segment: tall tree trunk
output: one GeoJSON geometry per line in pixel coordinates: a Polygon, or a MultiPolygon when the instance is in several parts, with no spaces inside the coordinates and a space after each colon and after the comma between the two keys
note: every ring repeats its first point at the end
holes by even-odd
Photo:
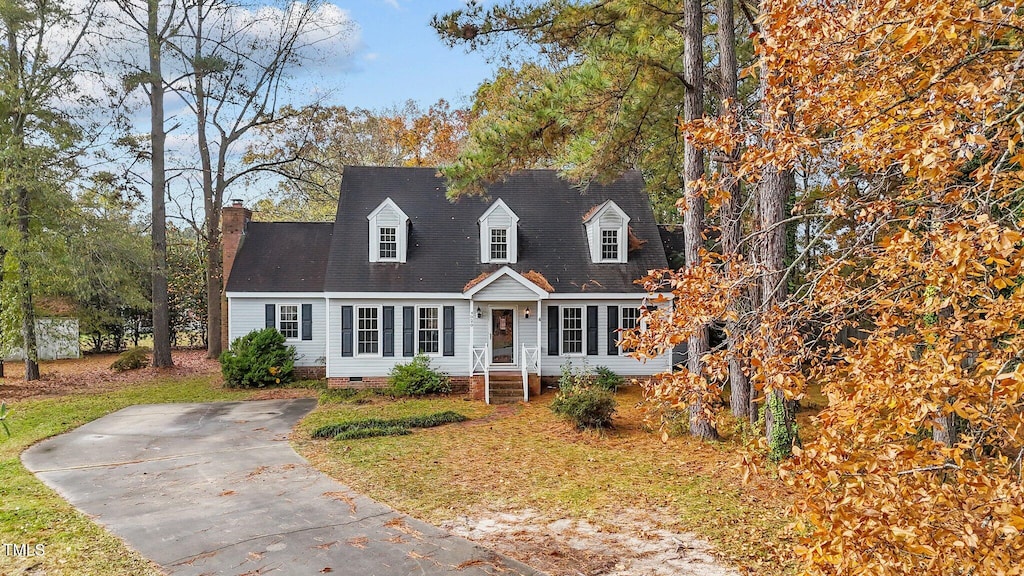
{"type": "MultiPolygon", "coordinates": [[[[4,278],[4,268],[7,251],[6,247],[0,246],[0,291],[2,289],[4,278]]],[[[4,339],[2,332],[0,332],[0,378],[4,378],[4,355],[5,349],[3,345],[4,339]]],[[[2,317],[2,305],[3,303],[2,298],[0,298],[0,317],[2,317]]]]}
{"type": "MultiPolygon", "coordinates": [[[[784,302],[787,294],[785,267],[788,226],[782,223],[785,219],[785,207],[795,185],[791,171],[769,163],[763,168],[760,181],[757,187],[761,248],[760,253],[761,265],[765,271],[762,277],[761,294],[761,310],[770,311],[784,302]]],[[[795,430],[793,410],[781,390],[765,388],[765,432],[774,458],[787,458],[791,453],[795,430]]],[[[770,130],[779,123],[775,112],[774,104],[767,95],[769,83],[774,73],[762,59],[761,70],[762,120],[765,129],[770,130]]],[[[780,342],[768,341],[766,353],[769,357],[778,351],[780,342]]],[[[771,149],[775,146],[771,135],[767,134],[764,143],[766,148],[771,149]]]]}
{"type": "MultiPolygon", "coordinates": [[[[684,118],[687,122],[700,119],[704,113],[703,13],[701,0],[686,0],[684,4],[684,74],[686,85],[684,100],[684,118]]],[[[684,236],[686,265],[689,269],[701,264],[700,250],[703,245],[703,232],[705,216],[704,199],[691,193],[689,185],[704,176],[704,153],[693,144],[691,139],[686,139],[684,146],[684,165],[685,195],[684,236]]],[[[708,329],[705,325],[689,338],[687,352],[687,368],[692,374],[699,375],[703,372],[703,357],[709,350],[708,329]]],[[[714,422],[707,417],[702,401],[694,401],[690,406],[690,431],[692,435],[707,439],[714,439],[718,437],[714,422]]]]}
{"type": "Polygon", "coordinates": [[[169,317],[166,226],[165,191],[165,144],[166,134],[164,128],[164,87],[161,60],[162,41],[158,19],[159,0],[147,0],[147,33],[150,73],[149,83],[151,107],[152,173],[151,184],[152,218],[152,235],[151,239],[153,265],[152,276],[153,352],[153,367],[172,367],[169,317]]]}
{"type": "Polygon", "coordinates": [[[204,0],[198,0],[195,7],[196,20],[194,26],[194,58],[193,63],[195,108],[204,201],[204,230],[207,303],[207,357],[218,358],[222,351],[222,313],[223,281],[220,215],[223,193],[219,187],[215,189],[208,131],[207,110],[207,98],[205,82],[205,69],[202,61],[203,55],[204,28],[206,6],[204,0]]]}
{"type": "Polygon", "coordinates": [[[20,246],[18,258],[19,266],[19,292],[18,297],[22,318],[21,334],[24,354],[25,373],[24,380],[29,381],[38,380],[40,376],[38,361],[38,350],[35,329],[35,315],[31,282],[31,273],[27,259],[27,252],[31,238],[30,231],[29,192],[25,187],[19,187],[17,191],[17,225],[20,246]]]}
{"type": "MultiPolygon", "coordinates": [[[[720,68],[720,88],[722,101],[729,103],[731,115],[730,124],[733,132],[738,134],[737,89],[737,76],[738,72],[733,0],[718,0],[716,4],[718,23],[718,41],[720,68]]],[[[721,212],[721,239],[723,253],[727,256],[739,256],[740,250],[742,198],[739,179],[735,176],[734,167],[739,160],[740,151],[737,146],[730,153],[726,153],[724,161],[719,164],[720,180],[723,188],[729,195],[729,199],[721,212]]],[[[733,415],[739,418],[749,418],[750,404],[750,390],[749,381],[744,373],[742,360],[736,351],[741,338],[741,325],[738,321],[731,319],[726,322],[730,392],[730,405],[733,415]]],[[[731,307],[731,312],[738,318],[743,311],[738,297],[731,307]]],[[[730,263],[728,272],[734,272],[730,263]]]]}

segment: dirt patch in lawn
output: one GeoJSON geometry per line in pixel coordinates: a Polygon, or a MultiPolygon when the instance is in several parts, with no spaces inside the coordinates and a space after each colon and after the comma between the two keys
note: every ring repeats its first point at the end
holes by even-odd
{"type": "Polygon", "coordinates": [[[725,567],[714,557],[712,547],[706,542],[692,534],[674,529],[670,516],[664,512],[624,510],[597,520],[558,519],[547,517],[531,508],[517,513],[493,513],[471,517],[462,516],[443,524],[444,528],[528,564],[553,576],[578,576],[582,574],[612,576],[739,576],[735,570],[725,567]]]}
{"type": "Polygon", "coordinates": [[[11,401],[61,396],[74,393],[109,391],[152,380],[159,377],[180,377],[201,374],[218,374],[220,369],[218,361],[206,358],[206,350],[179,350],[171,353],[175,366],[170,368],[145,368],[117,373],[109,368],[111,363],[117,358],[117,354],[103,354],[89,355],[79,359],[49,361],[41,363],[41,380],[24,383],[24,365],[20,362],[4,362],[4,378],[0,379],[0,400],[11,401]]]}

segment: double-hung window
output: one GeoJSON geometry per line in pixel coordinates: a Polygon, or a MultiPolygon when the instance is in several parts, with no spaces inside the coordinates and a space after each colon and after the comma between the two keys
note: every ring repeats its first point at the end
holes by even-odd
{"type": "MultiPolygon", "coordinates": [[[[622,330],[631,330],[636,328],[639,326],[640,310],[639,308],[629,307],[623,307],[621,313],[622,316],[621,325],[622,330]]],[[[632,351],[632,348],[623,347],[623,351],[627,352],[632,351]]]]}
{"type": "Polygon", "coordinates": [[[357,326],[357,352],[360,354],[377,354],[379,351],[379,309],[375,307],[358,307],[357,326]]]}
{"type": "Polygon", "coordinates": [[[379,228],[379,256],[381,260],[394,260],[398,258],[398,253],[397,230],[395,227],[385,226],[379,228]]]}
{"type": "Polygon", "coordinates": [[[616,229],[601,229],[601,259],[604,261],[617,261],[619,258],[619,231],[616,229]]]}
{"type": "Polygon", "coordinates": [[[576,307],[567,307],[562,309],[562,354],[581,354],[583,351],[583,319],[582,308],[576,307]]]}
{"type": "Polygon", "coordinates": [[[281,305],[279,308],[279,321],[278,326],[280,333],[287,339],[297,339],[299,336],[299,314],[297,305],[281,305]]]}
{"type": "Polygon", "coordinates": [[[428,354],[435,354],[439,352],[440,325],[439,321],[438,308],[434,307],[425,307],[418,310],[418,352],[428,354]]]}
{"type": "Polygon", "coordinates": [[[508,228],[492,228],[490,231],[490,261],[507,261],[509,252],[508,241],[508,228]]]}

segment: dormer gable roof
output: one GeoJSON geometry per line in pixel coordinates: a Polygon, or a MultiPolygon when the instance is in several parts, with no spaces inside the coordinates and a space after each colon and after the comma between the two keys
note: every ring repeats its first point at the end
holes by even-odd
{"type": "Polygon", "coordinates": [[[387,197],[371,212],[367,216],[367,220],[372,221],[376,220],[382,212],[389,209],[396,215],[400,223],[408,222],[410,217],[389,197],[387,197]]]}
{"type": "Polygon", "coordinates": [[[604,202],[593,207],[583,216],[583,224],[590,224],[594,222],[600,222],[604,215],[610,212],[622,219],[624,224],[628,224],[630,220],[630,216],[619,207],[614,201],[609,199],[604,202]]]}
{"type": "Polygon", "coordinates": [[[511,218],[514,223],[518,223],[520,219],[518,215],[499,197],[481,216],[477,221],[482,223],[487,221],[494,212],[502,211],[511,218]]]}

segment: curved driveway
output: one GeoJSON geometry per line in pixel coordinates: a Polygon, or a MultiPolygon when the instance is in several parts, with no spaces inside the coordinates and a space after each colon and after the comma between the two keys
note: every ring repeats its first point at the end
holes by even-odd
{"type": "Polygon", "coordinates": [[[31,447],[22,456],[23,463],[47,485],[173,575],[337,574],[367,576],[466,574],[540,575],[536,571],[441,530],[408,517],[356,493],[309,466],[288,444],[287,437],[295,423],[316,405],[313,399],[221,403],[141,405],[127,408],[31,447]]]}

